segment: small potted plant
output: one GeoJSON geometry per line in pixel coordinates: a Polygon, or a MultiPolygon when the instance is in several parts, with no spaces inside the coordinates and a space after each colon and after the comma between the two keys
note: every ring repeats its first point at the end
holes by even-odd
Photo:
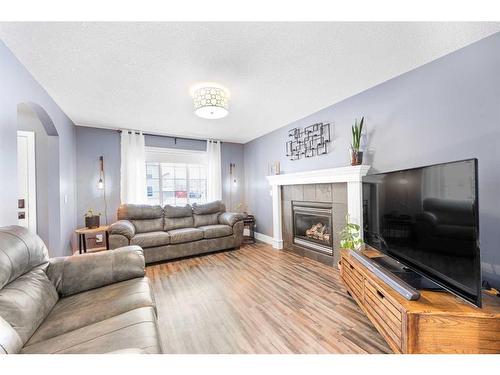
{"type": "Polygon", "coordinates": [[[361,165],[363,158],[363,153],[360,149],[360,145],[364,121],[364,117],[363,116],[359,124],[356,118],[355,123],[352,127],[352,141],[350,150],[351,156],[351,165],[355,166],[356,165],[361,165]]]}
{"type": "Polygon", "coordinates": [[[84,215],[85,219],[85,226],[88,228],[96,228],[100,226],[100,217],[101,213],[95,213],[91,207],[84,215]]]}
{"type": "Polygon", "coordinates": [[[247,205],[245,203],[241,202],[237,204],[235,209],[236,211],[237,212],[245,214],[243,215],[248,215],[247,212],[247,205]]]}
{"type": "MultiPolygon", "coordinates": [[[[346,215],[346,225],[340,233],[341,240],[340,243],[341,247],[345,249],[358,250],[364,242],[361,238],[360,231],[360,226],[354,223],[349,223],[349,215],[346,215]]],[[[341,266],[339,261],[338,268],[340,269],[341,266]]]]}

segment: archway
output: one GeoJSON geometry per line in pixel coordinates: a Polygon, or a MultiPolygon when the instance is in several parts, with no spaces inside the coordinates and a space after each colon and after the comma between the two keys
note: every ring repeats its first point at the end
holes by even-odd
{"type": "Polygon", "coordinates": [[[28,132],[33,132],[35,140],[36,192],[36,223],[37,233],[44,241],[49,249],[54,248],[58,248],[60,240],[60,189],[59,166],[59,139],[57,130],[47,113],[42,107],[35,103],[26,102],[18,104],[17,109],[18,130],[28,132]]]}

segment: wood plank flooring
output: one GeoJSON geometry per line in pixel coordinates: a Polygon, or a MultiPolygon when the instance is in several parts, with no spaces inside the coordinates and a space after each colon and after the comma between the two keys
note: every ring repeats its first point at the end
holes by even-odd
{"type": "Polygon", "coordinates": [[[240,249],[148,266],[147,275],[151,280],[157,305],[164,352],[170,353],[389,353],[389,347],[347,293],[337,269],[289,252],[276,250],[266,244],[245,245],[240,249]]]}

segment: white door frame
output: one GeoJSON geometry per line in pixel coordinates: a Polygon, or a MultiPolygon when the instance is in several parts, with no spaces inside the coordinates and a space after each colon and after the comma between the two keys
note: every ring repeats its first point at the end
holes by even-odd
{"type": "Polygon", "coordinates": [[[28,165],[28,200],[27,204],[28,218],[28,224],[29,228],[33,233],[37,233],[37,213],[36,180],[36,163],[35,132],[31,131],[17,131],[18,137],[25,137],[27,141],[27,145],[28,153],[27,157],[28,165]]]}

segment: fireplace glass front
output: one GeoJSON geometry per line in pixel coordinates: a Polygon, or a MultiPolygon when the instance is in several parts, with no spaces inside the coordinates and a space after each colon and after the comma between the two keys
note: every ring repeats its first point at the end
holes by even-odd
{"type": "Polygon", "coordinates": [[[293,242],[298,245],[330,255],[333,255],[332,217],[332,203],[314,202],[292,201],[293,223],[293,242]]]}

